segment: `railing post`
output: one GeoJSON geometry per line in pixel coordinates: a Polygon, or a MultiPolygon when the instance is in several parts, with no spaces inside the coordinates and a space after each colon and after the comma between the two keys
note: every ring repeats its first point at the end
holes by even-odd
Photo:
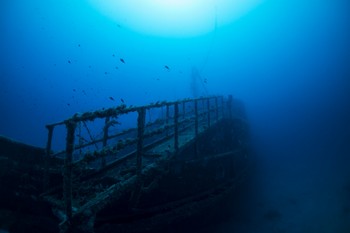
{"type": "Polygon", "coordinates": [[[208,122],[208,129],[210,126],[210,122],[211,124],[210,119],[210,100],[208,97],[207,102],[207,107],[208,115],[207,113],[208,120],[207,118],[208,122]]]}
{"type": "Polygon", "coordinates": [[[195,100],[194,104],[195,118],[195,158],[198,158],[198,100],[195,100]]]}
{"type": "Polygon", "coordinates": [[[144,134],[145,120],[145,108],[140,108],[138,111],[138,118],[137,123],[138,121],[138,127],[137,152],[137,162],[136,160],[137,166],[137,175],[141,175],[142,167],[142,163],[143,145],[144,134]]]}
{"type": "Polygon", "coordinates": [[[183,102],[182,105],[182,109],[183,119],[185,119],[185,111],[186,113],[185,106],[185,102],[183,102]]]}
{"type": "Polygon", "coordinates": [[[45,168],[44,173],[43,190],[46,191],[49,185],[49,169],[50,163],[49,165],[51,153],[52,141],[54,126],[50,125],[47,125],[46,127],[48,130],[48,138],[46,146],[46,151],[44,160],[44,164],[45,168]]]}
{"type": "MultiPolygon", "coordinates": [[[[183,101],[182,104],[182,118],[184,121],[186,117],[185,115],[186,115],[185,103],[187,102],[183,101]]],[[[182,128],[185,129],[186,127],[185,120],[184,123],[182,124],[182,128]]]]}
{"type": "Polygon", "coordinates": [[[63,182],[64,188],[63,186],[65,204],[65,208],[67,219],[68,224],[70,225],[72,218],[72,159],[74,148],[75,131],[76,127],[76,122],[73,120],[69,120],[65,123],[66,125],[67,130],[66,145],[66,155],[64,165],[64,184],[63,182]]]}
{"type": "Polygon", "coordinates": [[[174,145],[175,155],[179,154],[178,153],[179,148],[178,135],[178,119],[179,111],[178,104],[177,101],[174,105],[174,145]]]}
{"type": "MultiPolygon", "coordinates": [[[[110,119],[110,117],[106,117],[105,120],[105,125],[103,131],[104,131],[103,142],[103,147],[106,147],[107,145],[108,135],[108,131],[110,119]]],[[[101,166],[103,169],[106,165],[106,160],[105,156],[107,155],[103,154],[102,153],[101,162],[101,166]]]]}
{"type": "Polygon", "coordinates": [[[169,134],[169,117],[170,113],[169,108],[169,104],[167,104],[166,107],[166,128],[167,126],[166,131],[166,135],[168,138],[169,134]]]}

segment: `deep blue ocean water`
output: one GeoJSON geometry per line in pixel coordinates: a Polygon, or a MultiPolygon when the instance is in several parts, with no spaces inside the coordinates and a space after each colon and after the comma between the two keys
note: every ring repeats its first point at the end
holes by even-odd
{"type": "Polygon", "coordinates": [[[76,113],[119,105],[122,99],[128,105],[139,105],[162,100],[173,100],[193,96],[195,91],[201,95],[212,94],[226,95],[231,94],[244,102],[249,120],[254,151],[253,159],[256,167],[250,185],[238,199],[232,217],[213,227],[211,232],[221,232],[336,233],[350,233],[350,17],[350,4],[344,0],[301,0],[289,1],[267,0],[237,20],[228,25],[216,27],[211,33],[187,38],[172,38],[142,34],[107,18],[84,1],[44,1],[4,0],[0,4],[0,134],[36,146],[44,147],[46,142],[46,124],[62,120],[76,113]],[[197,69],[204,81],[193,88],[191,77],[192,67],[197,69]]]}

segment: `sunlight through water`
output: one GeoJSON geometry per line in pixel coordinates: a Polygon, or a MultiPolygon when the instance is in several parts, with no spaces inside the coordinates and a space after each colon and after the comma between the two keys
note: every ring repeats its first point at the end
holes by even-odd
{"type": "Polygon", "coordinates": [[[204,34],[212,31],[217,26],[227,25],[248,12],[264,0],[102,0],[89,0],[99,11],[117,22],[118,24],[140,33],[170,37],[189,37],[204,34]]]}

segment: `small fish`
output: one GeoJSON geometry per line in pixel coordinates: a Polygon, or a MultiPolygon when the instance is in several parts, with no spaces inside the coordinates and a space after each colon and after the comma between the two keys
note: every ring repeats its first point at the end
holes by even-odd
{"type": "Polygon", "coordinates": [[[117,27],[120,28],[121,28],[120,24],[117,24],[117,27]]]}
{"type": "Polygon", "coordinates": [[[110,100],[114,101],[116,100],[112,97],[109,97],[110,100]]]}
{"type": "Polygon", "coordinates": [[[113,57],[115,57],[115,54],[112,54],[113,57]]]}
{"type": "Polygon", "coordinates": [[[67,103],[67,106],[70,106],[70,103],[67,103]]]}
{"type": "Polygon", "coordinates": [[[89,65],[88,68],[91,68],[93,66],[89,65]]]}
{"type": "Polygon", "coordinates": [[[86,94],[86,93],[84,89],[83,91],[82,91],[85,96],[86,94]]]}
{"type": "Polygon", "coordinates": [[[204,82],[205,83],[207,84],[207,79],[205,77],[204,82]]]}
{"type": "Polygon", "coordinates": [[[74,92],[76,92],[76,89],[73,89],[74,92]]]}
{"type": "Polygon", "coordinates": [[[115,69],[119,69],[117,65],[115,68],[115,69]]]}
{"type": "Polygon", "coordinates": [[[78,47],[81,47],[80,43],[79,45],[78,43],[78,47]]]}
{"type": "Polygon", "coordinates": [[[104,72],[105,75],[109,74],[107,73],[109,72],[104,72]]]}
{"type": "Polygon", "coordinates": [[[120,61],[125,64],[125,62],[123,58],[120,58],[120,61]]]}
{"type": "Polygon", "coordinates": [[[68,63],[71,64],[71,62],[72,61],[68,60],[68,63]]]}
{"type": "Polygon", "coordinates": [[[122,98],[120,99],[122,103],[125,103],[123,99],[122,98]]]}
{"type": "Polygon", "coordinates": [[[164,68],[168,70],[170,70],[169,66],[165,65],[164,68]]]}
{"type": "Polygon", "coordinates": [[[155,80],[159,81],[161,79],[158,78],[155,80]]]}

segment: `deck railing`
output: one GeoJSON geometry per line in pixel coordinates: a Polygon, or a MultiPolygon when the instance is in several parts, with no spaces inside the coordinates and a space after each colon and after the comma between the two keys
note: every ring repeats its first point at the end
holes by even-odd
{"type": "MultiPolygon", "coordinates": [[[[63,186],[66,216],[70,220],[72,216],[72,173],[73,165],[80,163],[89,164],[94,170],[101,170],[106,168],[125,158],[136,157],[136,174],[140,175],[142,171],[142,158],[149,148],[156,145],[169,138],[173,138],[173,145],[169,152],[175,157],[179,152],[179,134],[184,131],[193,128],[195,137],[197,137],[203,128],[209,128],[223,118],[232,116],[232,96],[225,98],[222,96],[211,96],[192,99],[186,99],[170,102],[163,101],[149,104],[149,105],[137,107],[132,106],[128,107],[124,104],[111,108],[80,114],[76,114],[70,118],[63,121],[47,125],[48,133],[48,137],[46,151],[46,162],[51,157],[58,157],[64,159],[63,186]],[[57,152],[52,151],[53,138],[55,129],[60,126],[65,126],[66,131],[65,136],[65,149],[57,152]],[[125,128],[121,131],[116,132],[112,132],[112,128],[120,128],[122,123],[119,119],[122,115],[134,114],[132,118],[137,118],[135,127],[125,128]],[[98,138],[94,137],[86,123],[96,121],[100,119],[100,124],[97,125],[102,135],[98,138]],[[158,117],[152,120],[151,111],[158,113],[158,117]],[[81,127],[85,127],[85,138],[82,134],[81,127]],[[101,144],[101,148],[97,147],[101,144]]],[[[48,183],[47,176],[44,181],[48,183]]]]}

